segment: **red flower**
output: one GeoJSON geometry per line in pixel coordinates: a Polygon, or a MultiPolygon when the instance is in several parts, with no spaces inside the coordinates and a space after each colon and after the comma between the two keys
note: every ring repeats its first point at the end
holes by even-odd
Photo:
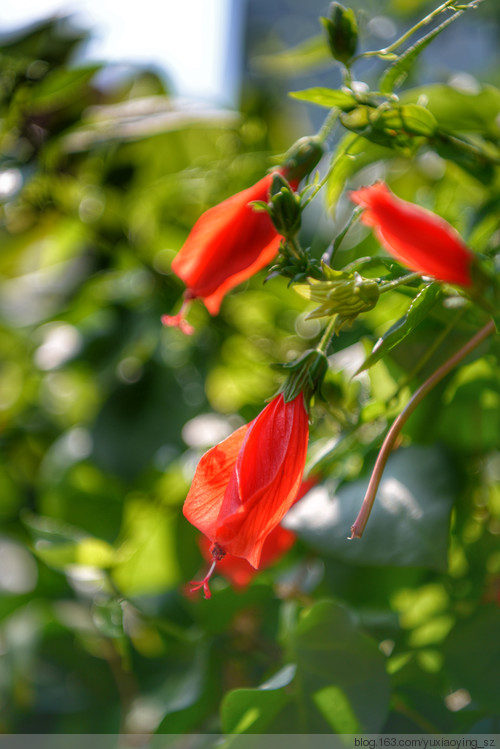
{"type": "MultiPolygon", "coordinates": [[[[180,327],[186,334],[193,331],[183,318],[186,304],[195,298],[201,298],[211,315],[217,314],[224,296],[231,289],[249,278],[271,262],[278,252],[281,239],[266,211],[257,212],[250,203],[254,201],[268,201],[273,174],[271,173],[249,188],[231,197],[205,212],[195,224],[183,246],[172,263],[172,269],[186,284],[185,302],[180,312],[174,316],[163,315],[162,320],[163,325],[180,327]]],[[[295,190],[299,182],[298,178],[290,181],[291,188],[295,190]]],[[[285,175],[287,170],[281,168],[278,173],[285,175]]]]}
{"type": "MultiPolygon", "coordinates": [[[[258,569],[266,568],[282,557],[293,545],[296,539],[296,534],[278,524],[267,536],[263,545],[258,569]]],[[[247,586],[258,572],[246,559],[227,553],[217,564],[218,573],[229,580],[234,587],[243,588],[247,586]]],[[[302,482],[293,504],[300,500],[317,482],[317,478],[310,478],[302,482]]],[[[211,543],[206,537],[201,536],[198,541],[202,554],[207,561],[212,562],[213,558],[210,551],[211,543]]]]}
{"type": "Polygon", "coordinates": [[[259,567],[266,538],[279,523],[296,498],[304,470],[308,438],[308,417],[302,392],[293,400],[286,403],[282,394],[273,399],[255,420],[235,431],[232,435],[211,449],[201,458],[183,509],[185,517],[211,541],[212,566],[205,579],[195,586],[204,588],[205,594],[209,598],[208,580],[217,562],[229,554],[245,559],[255,568],[259,567]]]}
{"type": "Polygon", "coordinates": [[[350,193],[351,200],[366,209],[361,217],[364,224],[373,227],[376,237],[384,248],[409,268],[435,277],[440,280],[463,286],[472,285],[471,268],[474,261],[474,254],[469,250],[455,230],[442,218],[420,207],[396,197],[382,181],[371,186],[362,188],[350,193]]]}

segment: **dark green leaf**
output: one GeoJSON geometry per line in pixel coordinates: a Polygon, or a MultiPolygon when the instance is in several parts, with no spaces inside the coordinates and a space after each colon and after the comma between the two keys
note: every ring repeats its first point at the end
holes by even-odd
{"type": "Polygon", "coordinates": [[[331,497],[326,485],[315,489],[287,517],[287,526],[313,547],[344,561],[364,565],[421,566],[441,570],[446,569],[449,520],[455,493],[454,476],[446,456],[440,449],[413,446],[396,452],[389,458],[366,529],[361,539],[348,540],[350,529],[359,510],[368,485],[368,478],[345,484],[331,497]]]}
{"type": "Polygon", "coordinates": [[[391,327],[375,344],[370,354],[365,360],[357,372],[357,374],[369,368],[385,356],[393,348],[408,336],[427,316],[429,312],[440,297],[442,293],[441,287],[439,283],[431,283],[422,289],[412,302],[406,314],[395,323],[391,327]]]}
{"type": "Polygon", "coordinates": [[[225,697],[222,710],[223,727],[226,732],[239,733],[349,733],[380,730],[387,712],[389,699],[388,681],[385,671],[383,657],[375,643],[359,631],[349,611],[331,601],[322,601],[303,612],[296,624],[288,627],[285,636],[285,643],[291,664],[285,667],[268,682],[257,689],[234,690],[225,697]]]}
{"type": "Polygon", "coordinates": [[[470,618],[460,623],[453,629],[444,645],[444,651],[446,667],[453,676],[456,688],[467,688],[473,700],[482,707],[500,717],[498,694],[500,694],[500,640],[499,636],[500,626],[500,609],[493,604],[482,608],[470,618]]]}

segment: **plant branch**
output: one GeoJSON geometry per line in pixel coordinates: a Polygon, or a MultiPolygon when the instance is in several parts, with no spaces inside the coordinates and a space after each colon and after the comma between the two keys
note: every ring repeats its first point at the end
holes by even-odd
{"type": "Polygon", "coordinates": [[[490,321],[457,352],[435,371],[428,379],[414,394],[406,406],[393,423],[380,449],[360,511],[351,529],[350,539],[360,538],[364,532],[388,458],[405,423],[419,404],[438,383],[473,350],[490,335],[495,331],[494,321],[490,321]]]}

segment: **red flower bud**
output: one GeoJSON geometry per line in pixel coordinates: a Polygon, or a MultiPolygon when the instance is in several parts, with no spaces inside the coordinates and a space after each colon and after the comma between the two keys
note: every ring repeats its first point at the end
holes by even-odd
{"type": "Polygon", "coordinates": [[[453,227],[440,217],[425,209],[396,197],[382,181],[371,186],[358,189],[350,193],[351,200],[365,209],[361,219],[366,225],[373,227],[376,236],[382,246],[396,258],[411,269],[434,277],[439,280],[466,287],[472,285],[471,268],[475,260],[474,254],[469,250],[453,227]]]}
{"type": "MultiPolygon", "coordinates": [[[[270,189],[275,172],[286,176],[287,170],[283,168],[267,175],[253,186],[231,197],[205,212],[197,221],[183,246],[172,263],[172,270],[187,284],[186,300],[201,298],[211,315],[217,314],[224,296],[231,289],[249,278],[270,263],[278,252],[281,238],[266,211],[256,211],[252,205],[253,201],[268,201],[270,189]]],[[[187,333],[192,332],[183,319],[184,306],[180,313],[174,316],[163,315],[162,320],[164,325],[177,326],[187,333]]],[[[290,182],[293,189],[297,188],[299,180],[295,179],[290,182]]]]}
{"type": "MultiPolygon", "coordinates": [[[[227,553],[245,559],[255,568],[259,567],[266,538],[279,523],[293,503],[298,493],[305,465],[308,437],[308,417],[302,392],[292,401],[286,403],[282,394],[273,399],[255,420],[235,431],[232,435],[211,449],[201,458],[183,508],[184,516],[212,542],[211,552],[214,562],[222,560],[227,553]]],[[[207,581],[214,568],[213,564],[208,576],[200,584],[207,594],[207,581]]]]}

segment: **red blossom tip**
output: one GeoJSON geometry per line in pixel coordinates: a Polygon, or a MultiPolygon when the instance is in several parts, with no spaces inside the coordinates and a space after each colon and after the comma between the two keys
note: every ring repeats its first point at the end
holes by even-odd
{"type": "Polygon", "coordinates": [[[181,312],[176,315],[171,316],[169,315],[162,315],[161,320],[162,324],[167,327],[177,327],[180,331],[186,335],[194,335],[195,329],[186,321],[181,312]]]}

